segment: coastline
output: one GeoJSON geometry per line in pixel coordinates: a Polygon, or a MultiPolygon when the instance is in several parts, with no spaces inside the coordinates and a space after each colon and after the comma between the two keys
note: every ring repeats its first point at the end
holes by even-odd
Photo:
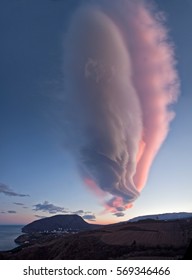
{"type": "Polygon", "coordinates": [[[0,225],[0,251],[6,251],[11,250],[19,246],[15,241],[16,238],[22,234],[22,229],[24,225],[0,225]]]}

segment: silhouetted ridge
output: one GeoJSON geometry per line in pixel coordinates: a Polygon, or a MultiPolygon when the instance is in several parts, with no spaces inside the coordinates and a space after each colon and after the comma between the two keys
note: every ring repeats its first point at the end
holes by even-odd
{"type": "Polygon", "coordinates": [[[168,213],[158,214],[148,215],[140,216],[127,220],[130,222],[135,222],[145,220],[168,221],[175,220],[188,219],[192,218],[192,213],[182,212],[178,212],[180,213],[168,213]]]}
{"type": "Polygon", "coordinates": [[[90,224],[84,221],[82,217],[79,216],[74,214],[75,215],[56,215],[51,217],[43,218],[39,220],[37,220],[27,225],[22,228],[22,232],[27,233],[39,232],[64,231],[78,231],[89,230],[98,228],[99,225],[96,225],[90,224]]]}

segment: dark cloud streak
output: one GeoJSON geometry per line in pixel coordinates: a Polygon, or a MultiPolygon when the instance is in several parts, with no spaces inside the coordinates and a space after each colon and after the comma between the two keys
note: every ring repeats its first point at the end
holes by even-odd
{"type": "Polygon", "coordinates": [[[24,204],[22,203],[14,202],[13,204],[20,206],[24,206],[24,204]]]}
{"type": "Polygon", "coordinates": [[[7,213],[12,214],[18,213],[14,210],[8,210],[7,213]]]}
{"type": "Polygon", "coordinates": [[[1,193],[7,196],[20,197],[29,197],[29,195],[17,193],[10,189],[9,186],[6,185],[2,183],[0,183],[0,193],[1,193]]]}

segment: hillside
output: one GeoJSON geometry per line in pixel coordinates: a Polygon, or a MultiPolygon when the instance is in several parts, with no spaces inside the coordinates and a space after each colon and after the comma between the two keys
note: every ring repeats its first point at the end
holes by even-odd
{"type": "Polygon", "coordinates": [[[20,259],[75,259],[142,259],[175,259],[192,258],[190,241],[192,240],[192,219],[182,219],[175,221],[156,221],[154,220],[140,221],[133,223],[116,224],[104,226],[99,229],[84,231],[74,234],[70,233],[64,236],[58,236],[51,239],[37,240],[36,244],[30,244],[22,246],[10,251],[0,253],[0,259],[11,259],[15,260],[20,259]]]}

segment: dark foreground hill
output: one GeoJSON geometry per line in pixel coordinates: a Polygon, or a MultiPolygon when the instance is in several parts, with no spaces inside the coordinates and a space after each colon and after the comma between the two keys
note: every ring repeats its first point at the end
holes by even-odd
{"type": "Polygon", "coordinates": [[[67,232],[74,231],[81,231],[95,229],[99,227],[99,225],[90,224],[84,221],[80,216],[76,215],[56,215],[54,216],[45,218],[38,220],[35,221],[27,225],[22,228],[22,232],[27,233],[42,232],[63,231],[69,231],[67,232]]]}
{"type": "Polygon", "coordinates": [[[20,259],[46,259],[70,259],[74,260],[81,259],[160,259],[180,259],[191,258],[191,251],[192,227],[192,219],[181,219],[183,220],[171,221],[158,221],[152,220],[140,221],[132,223],[128,222],[127,223],[110,225],[104,226],[98,229],[84,231],[74,234],[70,233],[63,236],[59,236],[49,239],[37,239],[36,243],[24,245],[10,251],[0,253],[0,259],[11,259],[15,260],[20,259]]]}

